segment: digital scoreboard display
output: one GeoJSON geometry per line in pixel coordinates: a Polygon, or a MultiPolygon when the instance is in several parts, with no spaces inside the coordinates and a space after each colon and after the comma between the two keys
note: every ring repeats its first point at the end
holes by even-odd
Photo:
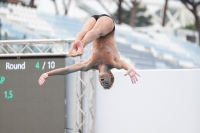
{"type": "Polygon", "coordinates": [[[65,57],[44,58],[24,58],[16,59],[18,58],[0,59],[0,133],[65,133],[65,76],[52,76],[47,79],[45,83],[41,87],[38,83],[38,80],[42,73],[58,68],[65,67],[65,57]]]}

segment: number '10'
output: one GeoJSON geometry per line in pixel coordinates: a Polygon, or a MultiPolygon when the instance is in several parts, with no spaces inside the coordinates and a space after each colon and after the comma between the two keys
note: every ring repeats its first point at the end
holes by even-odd
{"type": "Polygon", "coordinates": [[[53,61],[49,62],[51,61],[48,62],[49,69],[54,69],[55,67],[55,62],[53,61]]]}
{"type": "Polygon", "coordinates": [[[13,90],[8,90],[10,91],[4,91],[4,98],[7,99],[12,99],[13,97],[13,90]]]}

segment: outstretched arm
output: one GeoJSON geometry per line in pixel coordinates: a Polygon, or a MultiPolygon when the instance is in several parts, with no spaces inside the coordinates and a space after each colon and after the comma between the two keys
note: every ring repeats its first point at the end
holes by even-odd
{"type": "Polygon", "coordinates": [[[40,86],[41,85],[42,85],[49,76],[58,75],[65,75],[78,71],[86,71],[90,69],[88,63],[89,62],[79,62],[81,63],[77,63],[73,65],[62,68],[56,69],[42,74],[39,79],[38,81],[40,86]]]}
{"type": "Polygon", "coordinates": [[[129,64],[122,60],[118,61],[116,64],[116,68],[119,69],[123,69],[127,70],[127,73],[123,76],[129,75],[131,79],[132,83],[136,83],[138,81],[137,76],[141,77],[140,76],[137,72],[136,72],[134,68],[132,68],[129,64]]]}

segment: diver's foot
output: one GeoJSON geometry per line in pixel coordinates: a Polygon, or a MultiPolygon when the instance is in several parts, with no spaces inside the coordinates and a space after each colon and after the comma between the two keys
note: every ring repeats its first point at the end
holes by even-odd
{"type": "Polygon", "coordinates": [[[79,56],[83,54],[84,53],[84,49],[83,45],[81,41],[77,41],[76,44],[77,42],[77,50],[76,55],[79,56]]]}
{"type": "Polygon", "coordinates": [[[81,56],[84,52],[84,49],[82,44],[81,41],[76,41],[72,46],[69,52],[69,56],[73,57],[77,56],[81,56]]]}
{"type": "Polygon", "coordinates": [[[76,49],[72,48],[71,48],[69,52],[69,56],[74,57],[77,55],[76,52],[77,54],[76,49]]]}

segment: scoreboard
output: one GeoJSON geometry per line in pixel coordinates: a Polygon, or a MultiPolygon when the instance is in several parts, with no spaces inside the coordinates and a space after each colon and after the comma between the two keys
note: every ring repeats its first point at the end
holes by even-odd
{"type": "Polygon", "coordinates": [[[65,57],[33,57],[29,58],[25,57],[19,59],[15,57],[16,58],[0,58],[0,133],[65,133],[65,76],[52,76],[47,79],[45,83],[41,87],[38,83],[38,80],[41,74],[45,72],[53,70],[58,68],[65,67],[65,57]]]}

